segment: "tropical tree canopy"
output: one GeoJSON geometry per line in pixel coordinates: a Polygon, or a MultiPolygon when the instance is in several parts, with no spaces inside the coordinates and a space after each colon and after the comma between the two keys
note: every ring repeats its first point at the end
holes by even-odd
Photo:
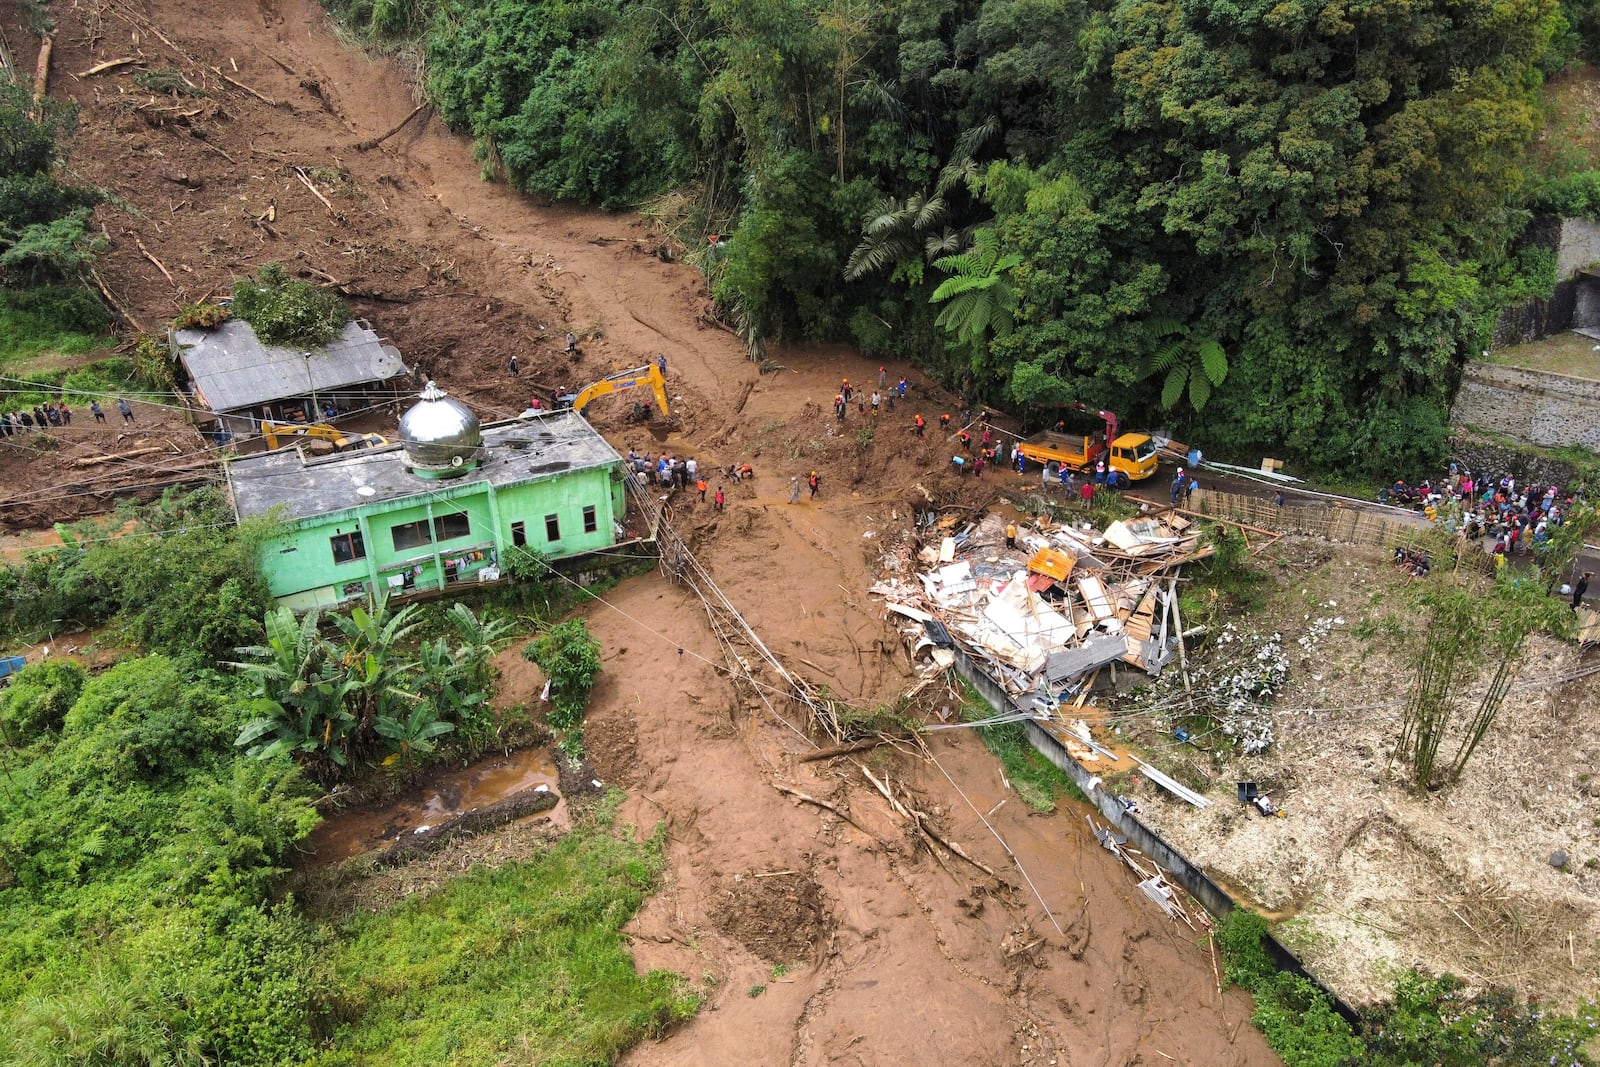
{"type": "Polygon", "coordinates": [[[709,272],[717,305],[748,340],[850,339],[871,354],[911,356],[974,400],[1026,406],[1082,402],[1164,422],[1213,448],[1252,450],[1264,445],[1328,466],[1385,468],[1430,459],[1441,444],[1450,384],[1461,363],[1480,348],[1501,302],[1548,286],[1549,272],[1515,247],[1532,209],[1600,201],[1566,173],[1525,174],[1542,77],[1587,50],[1600,22],[1579,0],[1406,0],[1396,5],[1197,0],[753,0],[498,0],[482,4],[412,0],[392,5],[335,4],[376,34],[415,33],[426,39],[430,93],[449,122],[472,133],[486,170],[528,191],[622,207],[685,190],[657,215],[709,272]]]}

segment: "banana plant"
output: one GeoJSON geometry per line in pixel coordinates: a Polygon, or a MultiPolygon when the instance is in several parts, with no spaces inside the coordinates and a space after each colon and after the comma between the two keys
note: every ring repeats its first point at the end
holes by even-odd
{"type": "Polygon", "coordinates": [[[392,751],[383,763],[388,766],[398,762],[408,771],[414,766],[417,756],[433,752],[436,746],[435,739],[455,730],[454,724],[440,719],[436,708],[429,702],[423,701],[411,709],[408,715],[400,716],[384,715],[377,719],[374,728],[377,733],[391,742],[392,751]]]}

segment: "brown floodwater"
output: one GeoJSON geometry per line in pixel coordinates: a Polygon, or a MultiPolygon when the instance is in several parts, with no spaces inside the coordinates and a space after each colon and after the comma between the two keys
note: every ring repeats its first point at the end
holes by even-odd
{"type": "MultiPolygon", "coordinates": [[[[441,771],[394,799],[341,811],[327,816],[304,844],[314,866],[330,863],[388,846],[405,835],[440,824],[456,816],[490,805],[523,791],[544,788],[554,793],[558,791],[557,771],[551,751],[537,747],[486,759],[461,769],[441,771]]],[[[547,820],[564,830],[570,826],[564,798],[554,808],[528,818],[547,820]]]]}

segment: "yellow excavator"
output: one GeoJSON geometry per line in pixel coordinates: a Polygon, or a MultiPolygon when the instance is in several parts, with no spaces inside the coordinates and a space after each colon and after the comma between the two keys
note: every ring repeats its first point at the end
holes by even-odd
{"type": "Polygon", "coordinates": [[[644,386],[650,389],[663,420],[671,417],[663,376],[658,366],[654,364],[612,374],[588,386],[576,393],[557,396],[558,407],[581,413],[584,407],[592,400],[621,390],[644,386]]]}
{"type": "Polygon", "coordinates": [[[380,447],[388,444],[387,439],[375,433],[357,433],[347,434],[330,425],[277,422],[268,420],[261,423],[262,435],[268,449],[276,449],[283,445],[297,443],[296,439],[316,439],[330,442],[334,452],[345,452],[380,447]]]}

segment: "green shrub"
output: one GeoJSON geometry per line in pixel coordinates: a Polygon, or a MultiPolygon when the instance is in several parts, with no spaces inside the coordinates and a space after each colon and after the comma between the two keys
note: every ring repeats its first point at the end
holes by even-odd
{"type": "Polygon", "coordinates": [[[22,746],[47,733],[59,731],[69,710],[83,688],[87,675],[81,665],[69,660],[55,659],[31,665],[19,672],[0,694],[0,725],[3,729],[3,739],[9,745],[22,746]]]}
{"type": "Polygon", "coordinates": [[[581,618],[554,625],[546,634],[524,647],[522,656],[542,668],[550,678],[552,710],[549,715],[550,726],[559,731],[572,731],[580,724],[587,700],[601,665],[601,647],[590,635],[581,618]]]}
{"type": "Polygon", "coordinates": [[[150,650],[211,663],[225,658],[238,646],[252,643],[260,636],[260,620],[270,596],[256,566],[255,547],[263,528],[259,523],[237,528],[223,493],[209,488],[186,493],[171,490],[158,503],[119,512],[114,522],[67,528],[65,545],[0,569],[0,620],[16,632],[39,632],[100,624],[116,617],[134,640],[150,650]],[[132,533],[115,532],[129,518],[136,523],[132,533]]]}
{"type": "Polygon", "coordinates": [[[154,776],[185,772],[206,752],[221,748],[228,731],[213,719],[214,699],[203,689],[193,688],[178,667],[163,655],[124,660],[88,682],[64,718],[62,735],[98,770],[119,779],[154,776]]]}
{"type": "Polygon", "coordinates": [[[208,329],[216,329],[231,318],[231,310],[220,305],[208,303],[195,303],[182,306],[173,323],[173,328],[179,330],[195,328],[208,329]]]}

